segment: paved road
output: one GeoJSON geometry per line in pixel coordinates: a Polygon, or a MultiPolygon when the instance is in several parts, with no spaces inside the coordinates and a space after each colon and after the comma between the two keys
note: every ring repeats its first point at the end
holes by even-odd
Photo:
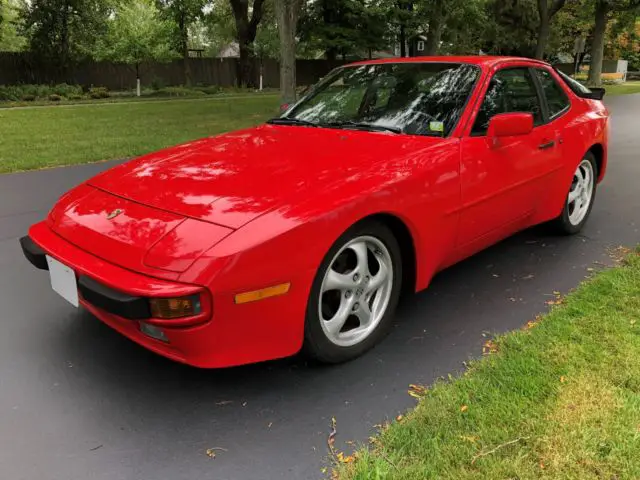
{"type": "Polygon", "coordinates": [[[640,190],[640,136],[637,129],[640,96],[613,97],[609,103],[614,115],[610,170],[583,235],[571,238],[546,237],[539,229],[522,233],[439,275],[430,289],[405,302],[398,316],[396,329],[383,344],[358,361],[331,368],[311,367],[296,359],[220,371],[200,371],[169,362],[134,345],[87,314],[76,312],[50,290],[46,273],[35,271],[21,256],[16,239],[45,214],[58,195],[81,180],[109,166],[104,164],[0,176],[0,471],[6,479],[86,480],[149,479],[167,480],[198,479],[313,479],[321,476],[331,416],[336,417],[339,442],[366,439],[375,424],[398,414],[415,403],[406,393],[408,383],[429,383],[439,376],[461,370],[463,361],[480,353],[484,332],[500,332],[518,327],[545,309],[546,293],[574,288],[587,274],[587,268],[608,260],[607,247],[640,242],[640,190]],[[204,453],[210,447],[224,447],[213,460],[204,453]]]}

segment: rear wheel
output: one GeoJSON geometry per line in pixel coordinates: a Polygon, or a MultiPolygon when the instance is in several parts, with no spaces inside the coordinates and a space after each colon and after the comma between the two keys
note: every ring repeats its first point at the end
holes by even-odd
{"type": "Polygon", "coordinates": [[[557,230],[561,233],[568,235],[578,233],[584,226],[590,214],[595,198],[596,190],[597,168],[596,162],[592,153],[588,152],[578,166],[574,174],[562,213],[553,223],[557,230]]]}
{"type": "Polygon", "coordinates": [[[309,299],[306,313],[304,350],[311,357],[326,363],[338,363],[357,357],[375,345],[388,331],[398,302],[402,280],[402,265],[399,246],[393,234],[385,225],[378,222],[367,222],[353,227],[338,239],[327,254],[315,277],[309,299]]]}

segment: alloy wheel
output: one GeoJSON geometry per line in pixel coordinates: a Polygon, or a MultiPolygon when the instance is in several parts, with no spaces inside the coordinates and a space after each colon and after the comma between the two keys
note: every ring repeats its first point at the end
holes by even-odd
{"type": "Polygon", "coordinates": [[[338,346],[347,347],[361,343],[376,329],[388,307],[394,283],[394,271],[391,256],[383,242],[373,236],[360,236],[351,240],[341,248],[331,261],[322,281],[319,299],[318,311],[323,332],[329,341],[338,346]]]}

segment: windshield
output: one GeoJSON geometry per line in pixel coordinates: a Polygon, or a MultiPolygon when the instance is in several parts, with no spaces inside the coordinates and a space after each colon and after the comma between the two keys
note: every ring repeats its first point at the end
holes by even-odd
{"type": "Polygon", "coordinates": [[[365,128],[417,135],[446,136],[454,129],[472,91],[480,71],[478,67],[465,64],[425,62],[421,63],[397,63],[375,64],[347,67],[339,69],[322,82],[297,104],[283,115],[280,120],[311,126],[325,126],[337,128],[365,128]]]}

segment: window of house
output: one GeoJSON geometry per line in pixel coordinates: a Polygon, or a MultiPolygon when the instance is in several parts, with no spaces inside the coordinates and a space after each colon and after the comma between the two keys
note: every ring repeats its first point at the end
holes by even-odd
{"type": "Polygon", "coordinates": [[[417,42],[417,51],[424,51],[425,49],[425,42],[421,40],[417,42]]]}

